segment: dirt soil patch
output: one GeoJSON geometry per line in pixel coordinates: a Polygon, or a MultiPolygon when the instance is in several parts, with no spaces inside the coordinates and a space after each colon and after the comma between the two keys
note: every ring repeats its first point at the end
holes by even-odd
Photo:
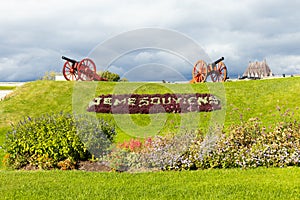
{"type": "Polygon", "coordinates": [[[100,162],[84,161],[80,161],[78,164],[78,170],[89,171],[95,171],[104,172],[108,172],[112,170],[108,165],[108,164],[104,162],[100,162]]]}

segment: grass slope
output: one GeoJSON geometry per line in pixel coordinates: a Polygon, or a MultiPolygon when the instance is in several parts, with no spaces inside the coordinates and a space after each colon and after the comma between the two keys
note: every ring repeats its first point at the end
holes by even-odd
{"type": "MultiPolygon", "coordinates": [[[[70,112],[84,112],[88,104],[96,95],[114,93],[120,94],[131,93],[188,93],[195,92],[203,93],[210,92],[214,94],[225,91],[226,102],[223,106],[223,111],[208,113],[167,114],[147,115],[118,115],[98,114],[97,117],[102,117],[122,127],[117,129],[118,133],[118,140],[127,139],[132,136],[140,136],[146,131],[150,134],[157,134],[157,132],[172,132],[177,131],[179,127],[184,128],[205,127],[211,121],[211,117],[218,118],[218,114],[223,114],[226,109],[225,122],[225,128],[251,117],[260,117],[266,125],[271,125],[283,119],[280,113],[289,108],[293,110],[296,118],[300,117],[297,108],[300,102],[300,77],[268,80],[229,82],[220,85],[212,84],[169,84],[89,82],[85,83],[42,81],[31,82],[16,88],[10,96],[0,103],[0,146],[4,143],[5,133],[10,129],[10,123],[16,123],[27,115],[32,117],[48,113],[61,111],[70,112]]],[[[229,170],[211,170],[187,172],[165,172],[132,174],[126,173],[96,173],[77,171],[0,171],[0,199],[86,199],[90,198],[97,199],[299,199],[300,187],[300,168],[271,169],[259,168],[258,169],[248,170],[233,169],[229,170]]],[[[4,154],[0,147],[0,161],[4,154]]]]}
{"type": "Polygon", "coordinates": [[[0,84],[0,90],[13,90],[17,87],[15,86],[1,86],[0,84]]]}
{"type": "Polygon", "coordinates": [[[100,173],[73,171],[30,171],[32,172],[20,171],[15,172],[9,171],[0,171],[0,199],[300,199],[300,168],[288,168],[283,169],[277,168],[268,169],[260,168],[259,169],[243,170],[238,169],[222,170],[189,171],[177,172],[163,172],[141,173],[134,174],[126,173],[100,173]]]}
{"type": "MultiPolygon", "coordinates": [[[[225,101],[222,112],[218,111],[210,113],[165,114],[161,114],[143,115],[139,114],[131,115],[120,115],[98,114],[98,117],[102,117],[118,125],[119,124],[123,130],[119,129],[119,132],[127,132],[133,130],[140,132],[137,136],[143,136],[142,134],[157,134],[157,131],[166,132],[176,131],[180,126],[197,128],[210,122],[212,116],[225,113],[225,126],[227,127],[231,124],[240,122],[240,119],[246,120],[251,117],[259,117],[268,125],[273,124],[280,119],[277,109],[278,107],[282,111],[288,108],[295,110],[300,105],[300,77],[250,81],[228,82],[221,85],[220,93],[224,93],[225,101]],[[143,131],[149,131],[145,133],[143,131]]],[[[93,98],[101,94],[106,94],[113,93],[117,94],[136,93],[142,94],[167,93],[205,93],[209,92],[214,94],[219,92],[216,84],[212,83],[208,84],[168,84],[138,83],[82,82],[78,83],[70,82],[38,81],[28,83],[16,89],[10,96],[0,103],[0,129],[10,126],[10,122],[15,123],[28,115],[32,117],[47,113],[64,111],[67,112],[85,112],[86,107],[93,98]]],[[[295,112],[296,117],[299,117],[299,112],[295,112]]]]}
{"type": "Polygon", "coordinates": [[[294,111],[295,117],[299,119],[300,113],[297,111],[300,104],[300,98],[299,100],[300,90],[299,91],[300,83],[300,77],[295,78],[281,79],[275,79],[255,81],[230,82],[225,84],[226,90],[227,103],[228,107],[227,108],[226,123],[228,124],[237,122],[239,117],[242,115],[245,120],[251,117],[258,117],[262,119],[265,123],[270,125],[275,123],[281,120],[281,116],[279,115],[277,111],[284,112],[288,109],[294,111]]]}
{"type": "Polygon", "coordinates": [[[211,93],[216,95],[223,100],[223,110],[209,113],[159,114],[144,115],[142,114],[126,115],[97,114],[97,116],[105,119],[111,123],[117,126],[117,140],[120,141],[134,137],[146,137],[155,135],[161,133],[178,132],[184,130],[202,129],[206,130],[211,122],[224,120],[225,129],[229,128],[231,124],[235,124],[252,117],[260,117],[266,126],[273,125],[283,117],[279,114],[289,108],[295,111],[295,117],[299,119],[300,115],[296,108],[300,105],[300,77],[289,78],[249,81],[228,82],[218,84],[214,83],[202,84],[175,84],[141,83],[89,82],[71,82],[37,81],[28,83],[16,88],[6,99],[0,102],[0,144],[3,143],[5,133],[9,128],[11,123],[15,123],[27,116],[33,117],[53,112],[56,113],[62,111],[67,112],[86,113],[86,109],[90,101],[95,97],[101,94],[124,94],[133,93],[144,94],[167,93],[211,93]]]}
{"type": "MultiPolygon", "coordinates": [[[[161,133],[178,132],[186,129],[191,130],[201,128],[206,130],[210,123],[221,118],[225,117],[224,121],[225,129],[229,128],[231,124],[235,124],[252,117],[259,117],[264,122],[265,126],[269,126],[283,120],[280,114],[289,108],[293,110],[295,117],[299,119],[300,113],[297,108],[300,104],[300,77],[250,81],[229,82],[217,84],[213,83],[203,84],[172,84],[138,83],[90,82],[68,82],[40,81],[30,82],[18,87],[4,100],[0,102],[0,146],[4,142],[5,134],[10,127],[11,122],[14,124],[28,116],[33,117],[53,112],[56,113],[61,111],[68,112],[86,113],[87,106],[92,99],[101,94],[107,94],[111,93],[118,94],[134,93],[143,94],[168,93],[211,93],[221,97],[223,104],[223,110],[209,113],[159,114],[144,115],[140,114],[126,115],[97,114],[97,116],[105,119],[111,123],[117,126],[117,141],[127,140],[132,137],[146,137],[155,135],[161,133]]],[[[0,147],[0,157],[3,157],[3,151],[0,147]]]]}

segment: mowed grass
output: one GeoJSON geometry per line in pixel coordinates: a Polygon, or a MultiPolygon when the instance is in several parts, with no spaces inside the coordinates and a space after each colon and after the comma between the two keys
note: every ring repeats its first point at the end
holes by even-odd
{"type": "MultiPolygon", "coordinates": [[[[297,108],[300,104],[300,77],[292,78],[249,81],[229,82],[218,84],[171,84],[87,82],[76,83],[70,82],[39,81],[28,83],[15,89],[9,97],[0,102],[0,145],[4,143],[6,133],[10,128],[10,123],[14,124],[28,116],[35,117],[52,112],[56,113],[61,111],[82,113],[93,98],[99,95],[113,93],[117,94],[136,93],[143,94],[166,93],[212,93],[220,96],[223,104],[223,110],[210,113],[167,114],[143,115],[122,115],[96,114],[100,118],[104,118],[117,126],[117,140],[121,141],[136,136],[146,136],[161,133],[175,132],[181,129],[206,128],[212,121],[224,118],[225,129],[229,128],[231,124],[236,124],[253,117],[259,117],[267,127],[285,119],[280,115],[290,108],[295,117],[299,120],[300,114],[297,108]]],[[[225,170],[212,170],[176,172],[128,173],[106,173],[75,171],[5,171],[0,163],[0,199],[300,199],[300,168],[260,168],[248,170],[235,169],[225,170]]],[[[0,147],[0,160],[4,157],[4,150],[0,147]]]]}
{"type": "MultiPolygon", "coordinates": [[[[37,117],[44,114],[63,112],[87,113],[86,109],[92,99],[102,94],[129,94],[136,93],[140,94],[171,93],[211,93],[219,97],[222,101],[222,110],[208,113],[203,112],[199,113],[169,114],[164,113],[147,115],[139,114],[130,115],[126,114],[99,114],[89,113],[105,120],[116,126],[117,136],[116,141],[128,140],[132,137],[147,137],[159,134],[172,133],[183,131],[198,129],[202,129],[206,131],[210,125],[216,121],[224,123],[225,130],[229,129],[231,124],[237,124],[244,120],[254,117],[259,117],[263,122],[266,127],[273,126],[280,121],[284,120],[281,115],[288,109],[292,109],[290,113],[294,112],[294,118],[299,119],[300,115],[298,108],[300,104],[300,77],[295,77],[291,78],[286,78],[263,80],[248,81],[228,82],[218,84],[214,83],[200,84],[174,84],[152,83],[139,83],[131,82],[125,83],[103,82],[70,82],[40,81],[30,82],[16,88],[7,98],[0,102],[0,147],[4,140],[6,132],[10,129],[11,124],[15,124],[26,117],[37,117]]],[[[3,149],[0,148],[0,156],[3,155],[3,149]]]]}
{"type": "Polygon", "coordinates": [[[247,81],[229,82],[217,84],[213,83],[203,84],[177,84],[143,83],[81,82],[69,82],[37,81],[28,83],[16,89],[10,96],[0,103],[0,129],[9,127],[11,123],[15,123],[27,116],[34,117],[53,112],[56,113],[62,111],[66,112],[87,113],[86,109],[92,99],[102,94],[126,94],[136,93],[140,94],[171,93],[212,93],[222,99],[222,110],[209,113],[205,113],[165,114],[167,113],[146,115],[140,114],[129,115],[123,114],[97,114],[97,117],[105,119],[117,127],[118,136],[117,137],[119,141],[133,137],[144,137],[151,136],[162,133],[175,132],[182,130],[191,130],[200,128],[206,130],[210,123],[217,121],[224,123],[226,129],[231,125],[239,123],[243,120],[247,120],[252,117],[258,117],[263,121],[266,126],[273,125],[282,119],[280,114],[289,109],[294,112],[295,117],[299,118],[300,114],[297,109],[300,104],[300,77],[294,77],[292,78],[286,78],[265,80],[247,81]]]}
{"type": "Polygon", "coordinates": [[[17,86],[0,86],[0,90],[14,90],[16,87],[17,86]]]}
{"type": "Polygon", "coordinates": [[[300,83],[300,77],[284,79],[283,78],[266,80],[253,81],[231,82],[225,83],[227,101],[226,124],[235,124],[239,122],[239,118],[246,120],[252,117],[258,117],[267,125],[273,125],[278,122],[282,120],[282,114],[288,110],[290,110],[290,113],[294,113],[294,118],[299,119],[300,114],[299,110],[300,102],[300,89],[299,91],[300,83]]]}
{"type": "Polygon", "coordinates": [[[257,169],[244,170],[238,169],[171,172],[162,172],[140,173],[131,174],[129,173],[102,173],[74,171],[0,171],[0,199],[300,199],[300,168],[271,168],[269,169],[259,168],[257,169]]]}
{"type": "Polygon", "coordinates": [[[4,142],[6,134],[9,129],[10,128],[4,128],[0,129],[0,171],[3,166],[3,164],[2,161],[5,154],[4,150],[3,150],[2,146],[4,142]]]}

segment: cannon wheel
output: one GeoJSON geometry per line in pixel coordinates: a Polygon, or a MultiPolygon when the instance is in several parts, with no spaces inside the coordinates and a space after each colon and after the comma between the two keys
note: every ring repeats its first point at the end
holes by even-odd
{"type": "Polygon", "coordinates": [[[207,77],[207,65],[204,60],[199,60],[194,66],[192,73],[193,79],[193,81],[197,83],[201,82],[205,82],[207,77]]]}
{"type": "Polygon", "coordinates": [[[85,81],[90,81],[94,80],[94,74],[96,74],[96,66],[94,62],[90,59],[89,58],[85,58],[79,63],[78,76],[80,80],[85,81]]]}
{"type": "Polygon", "coordinates": [[[78,80],[77,65],[77,63],[75,63],[74,67],[73,64],[71,62],[67,61],[66,61],[63,67],[63,75],[67,81],[71,81],[78,80]]]}
{"type": "Polygon", "coordinates": [[[227,75],[227,69],[224,63],[222,62],[218,63],[214,68],[214,69],[210,75],[213,82],[222,82],[226,81],[227,75]]]}

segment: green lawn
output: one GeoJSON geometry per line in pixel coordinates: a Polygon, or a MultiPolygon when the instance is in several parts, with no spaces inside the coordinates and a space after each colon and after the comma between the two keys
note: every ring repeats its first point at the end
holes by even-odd
{"type": "Polygon", "coordinates": [[[0,199],[300,199],[300,168],[287,168],[283,169],[277,168],[268,169],[258,168],[260,169],[243,170],[239,169],[172,172],[162,172],[140,173],[131,174],[129,173],[102,173],[75,171],[0,171],[0,199]]]}
{"type": "Polygon", "coordinates": [[[167,93],[212,93],[219,97],[222,101],[222,110],[209,113],[202,113],[168,114],[164,113],[147,115],[139,114],[128,115],[124,114],[97,114],[97,117],[103,118],[112,124],[116,126],[117,133],[117,141],[129,140],[132,137],[145,137],[172,132],[175,133],[184,130],[202,129],[206,131],[210,125],[216,121],[225,125],[225,129],[229,128],[231,124],[236,124],[253,117],[260,117],[266,127],[276,124],[279,121],[283,120],[281,115],[287,109],[291,109],[295,118],[300,118],[300,112],[297,110],[300,104],[300,77],[249,81],[227,82],[218,84],[214,83],[202,84],[174,84],[152,83],[139,83],[129,82],[125,83],[105,82],[70,82],[40,81],[30,82],[22,86],[16,88],[14,92],[5,100],[0,102],[0,143],[11,123],[15,123],[27,116],[33,117],[52,112],[56,113],[60,111],[82,113],[86,113],[86,109],[89,103],[93,98],[102,94],[122,94],[135,93],[144,94],[167,93]]]}
{"type": "Polygon", "coordinates": [[[0,90],[14,90],[16,87],[17,86],[0,86],[0,90]]]}
{"type": "Polygon", "coordinates": [[[286,78],[266,80],[247,81],[229,82],[217,84],[213,83],[205,84],[171,84],[139,83],[85,82],[69,82],[37,81],[29,83],[17,88],[10,97],[0,103],[0,129],[9,127],[11,122],[16,123],[24,117],[28,116],[32,117],[47,113],[64,111],[69,112],[86,113],[86,109],[89,103],[93,98],[102,94],[107,94],[112,93],[116,94],[137,93],[141,94],[168,93],[211,93],[216,95],[222,99],[223,106],[222,110],[209,113],[162,114],[143,115],[143,114],[126,115],[122,114],[97,114],[97,116],[105,119],[111,123],[117,126],[118,136],[118,141],[128,139],[133,136],[138,137],[151,136],[160,133],[176,132],[182,129],[196,129],[201,128],[206,130],[211,122],[217,121],[224,122],[226,129],[232,124],[240,123],[241,119],[246,120],[252,117],[260,117],[266,126],[272,125],[282,119],[279,113],[282,113],[288,108],[295,112],[295,117],[299,118],[300,114],[296,109],[300,104],[300,77],[294,77],[292,78],[286,78]]]}
{"type": "MultiPolygon", "coordinates": [[[[290,108],[295,118],[300,119],[300,112],[297,110],[300,104],[300,77],[276,79],[249,81],[228,82],[219,84],[160,84],[146,83],[72,82],[35,81],[16,88],[12,94],[0,103],[0,160],[2,160],[4,153],[1,147],[11,123],[15,124],[24,117],[29,116],[33,117],[52,112],[84,112],[89,102],[98,95],[112,93],[116,94],[137,93],[142,94],[167,93],[171,92],[178,93],[212,93],[220,97],[223,103],[223,110],[209,113],[164,114],[142,115],[122,115],[96,114],[117,126],[117,142],[135,136],[148,136],[160,133],[176,132],[181,129],[207,128],[211,122],[224,120],[225,129],[229,128],[231,124],[236,124],[253,117],[259,117],[267,127],[285,119],[280,115],[290,108]]],[[[76,171],[0,171],[0,199],[115,199],[300,199],[300,168],[271,169],[259,168],[250,170],[233,169],[229,170],[215,170],[175,172],[129,173],[99,173],[76,171]]],[[[0,161],[0,170],[4,167],[0,161]]]]}

